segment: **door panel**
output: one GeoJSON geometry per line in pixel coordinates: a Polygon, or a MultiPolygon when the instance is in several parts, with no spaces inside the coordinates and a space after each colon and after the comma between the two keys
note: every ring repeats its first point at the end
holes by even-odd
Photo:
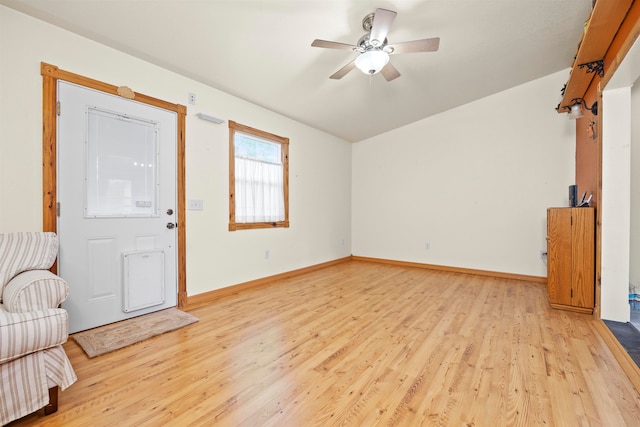
{"type": "MultiPolygon", "coordinates": [[[[86,279],[88,287],[87,292],[87,299],[92,302],[107,298],[116,298],[118,294],[117,283],[118,285],[117,270],[117,266],[114,261],[117,259],[117,240],[114,238],[86,238],[86,279]]],[[[65,247],[61,252],[71,251],[71,249],[65,247]]],[[[82,266],[72,266],[81,270],[82,273],[82,266]]],[[[71,239],[62,239],[65,244],[71,239]]],[[[65,271],[71,268],[65,265],[65,271]]],[[[68,271],[70,275],[72,271],[68,271]]]]}
{"type": "Polygon", "coordinates": [[[564,208],[548,208],[547,227],[547,238],[548,242],[547,251],[547,267],[548,269],[547,280],[549,299],[552,304],[571,305],[571,284],[572,280],[571,263],[571,210],[564,208]]]}
{"type": "Polygon", "coordinates": [[[70,297],[63,305],[69,312],[71,333],[174,306],[177,302],[177,272],[176,229],[166,225],[176,223],[176,139],[177,117],[176,113],[61,81],[58,88],[60,111],[58,119],[58,198],[59,202],[58,233],[60,241],[59,274],[70,284],[70,297]],[[153,259],[153,263],[136,262],[130,265],[127,254],[146,252],[146,261],[153,259]],[[162,253],[162,262],[150,254],[154,252],[162,253]],[[133,305],[126,303],[133,296],[133,305]]]}

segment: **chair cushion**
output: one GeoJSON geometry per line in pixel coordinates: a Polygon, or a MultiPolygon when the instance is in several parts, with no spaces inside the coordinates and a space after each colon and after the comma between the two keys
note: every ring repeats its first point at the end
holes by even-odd
{"type": "Polygon", "coordinates": [[[50,268],[56,260],[58,249],[58,243],[56,234],[52,232],[17,232],[13,233],[0,234],[0,288],[3,288],[13,277],[22,272],[29,270],[46,270],[50,268]]]}
{"type": "Polygon", "coordinates": [[[65,343],[68,337],[68,314],[64,309],[54,308],[24,313],[12,313],[6,311],[4,305],[0,304],[0,364],[31,353],[65,343]]]}

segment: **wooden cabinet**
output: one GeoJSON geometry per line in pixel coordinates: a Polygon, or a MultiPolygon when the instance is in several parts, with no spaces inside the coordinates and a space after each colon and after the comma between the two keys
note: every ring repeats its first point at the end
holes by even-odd
{"type": "Polygon", "coordinates": [[[547,284],[550,303],[553,308],[569,310],[585,313],[592,313],[594,308],[595,280],[595,221],[594,208],[549,208],[547,212],[547,284]]]}

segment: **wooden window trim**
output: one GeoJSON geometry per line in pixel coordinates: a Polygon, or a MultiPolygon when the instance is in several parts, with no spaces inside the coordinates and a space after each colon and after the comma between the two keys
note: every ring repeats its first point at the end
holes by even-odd
{"type": "Polygon", "coordinates": [[[229,128],[229,231],[249,229],[274,228],[287,228],[290,226],[289,219],[289,138],[280,136],[228,120],[229,128]],[[285,219],[283,221],[271,222],[235,223],[235,151],[234,136],[236,131],[252,135],[260,138],[282,144],[283,182],[285,219]]]}

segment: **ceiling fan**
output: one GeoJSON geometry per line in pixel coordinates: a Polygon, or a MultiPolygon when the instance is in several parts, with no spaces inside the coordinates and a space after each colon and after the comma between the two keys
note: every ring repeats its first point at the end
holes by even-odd
{"type": "Polygon", "coordinates": [[[316,47],[354,51],[360,53],[355,59],[330,76],[331,79],[340,79],[356,67],[366,74],[373,75],[380,72],[388,82],[400,76],[399,72],[389,61],[389,54],[424,52],[438,51],[440,38],[433,38],[403,42],[395,44],[388,44],[387,35],[390,29],[391,25],[397,14],[396,12],[380,8],[374,12],[365,16],[362,22],[362,27],[367,33],[361,37],[355,45],[317,39],[312,42],[311,46],[316,47]]]}

